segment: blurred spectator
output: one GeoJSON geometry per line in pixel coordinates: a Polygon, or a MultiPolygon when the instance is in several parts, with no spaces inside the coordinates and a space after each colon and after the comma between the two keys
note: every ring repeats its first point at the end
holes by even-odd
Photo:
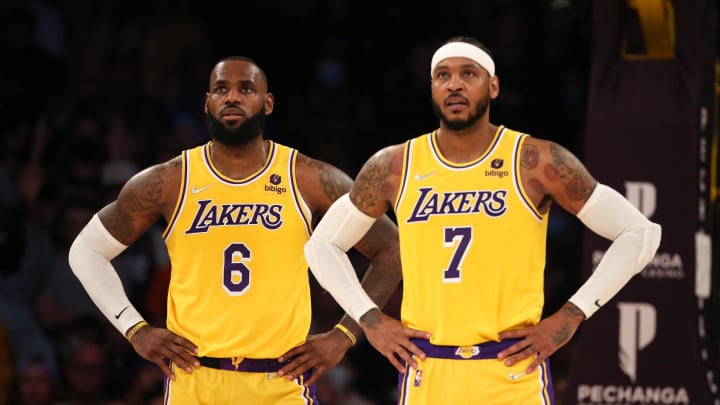
{"type": "Polygon", "coordinates": [[[113,397],[110,385],[112,381],[111,377],[113,373],[112,362],[105,344],[107,336],[105,326],[94,318],[82,317],[69,324],[65,330],[59,343],[59,348],[62,380],[65,384],[64,399],[57,405],[106,405],[118,403],[122,403],[118,397],[113,397]]]}
{"type": "Polygon", "coordinates": [[[162,371],[153,363],[142,360],[144,361],[135,369],[131,379],[131,385],[124,396],[125,400],[128,404],[146,404],[151,405],[152,402],[159,400],[158,405],[162,403],[164,378],[162,371]]]}
{"type": "Polygon", "coordinates": [[[11,393],[12,397],[12,404],[23,405],[51,405],[60,400],[61,394],[58,378],[58,372],[54,358],[37,357],[33,357],[20,359],[17,365],[17,375],[15,384],[11,393]]]}
{"type": "Polygon", "coordinates": [[[321,405],[375,405],[376,403],[362,396],[355,388],[355,380],[358,372],[359,371],[345,360],[326,372],[319,380],[316,386],[316,394],[318,401],[321,405]]]}
{"type": "Polygon", "coordinates": [[[70,245],[82,228],[97,210],[96,204],[82,200],[70,200],[65,203],[53,227],[53,259],[46,275],[47,281],[44,289],[39,295],[36,302],[36,311],[39,321],[48,332],[55,335],[74,320],[85,315],[95,316],[99,319],[105,319],[95,306],[70,268],[67,257],[70,245]]]}
{"type": "MultiPolygon", "coordinates": [[[[0,162],[0,259],[0,323],[3,333],[3,348],[8,350],[7,360],[37,356],[51,358],[55,355],[51,344],[35,318],[32,308],[34,300],[45,279],[42,273],[47,267],[33,267],[34,263],[47,263],[42,259],[47,257],[50,251],[49,239],[43,238],[42,226],[36,227],[34,222],[26,220],[26,216],[31,209],[29,198],[33,199],[40,195],[32,185],[33,191],[29,192],[24,187],[27,183],[19,184],[18,176],[26,172],[21,169],[23,163],[19,160],[25,153],[13,156],[12,151],[4,150],[0,162]]],[[[16,144],[19,150],[26,150],[22,144],[16,144]]]]}

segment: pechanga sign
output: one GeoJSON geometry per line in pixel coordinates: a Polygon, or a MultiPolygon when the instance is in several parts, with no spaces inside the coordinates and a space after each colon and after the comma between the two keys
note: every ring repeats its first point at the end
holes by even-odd
{"type": "MultiPolygon", "coordinates": [[[[652,262],[584,324],[576,337],[578,346],[563,403],[589,405],[688,404],[697,405],[720,405],[720,386],[717,345],[712,343],[707,328],[711,290],[711,224],[707,214],[709,205],[709,138],[718,131],[707,117],[717,108],[713,94],[718,27],[714,15],[715,0],[646,0],[642,1],[593,1],[594,44],[586,125],[584,161],[597,179],[623,193],[644,215],[663,226],[662,244],[652,262]],[[645,39],[643,33],[654,33],[645,39]]],[[[583,275],[589,276],[611,243],[587,230],[583,236],[583,275]]]]}
{"type": "Polygon", "coordinates": [[[691,404],[689,396],[684,387],[657,387],[623,386],[582,385],[578,387],[578,405],[603,404],[691,404]]]}

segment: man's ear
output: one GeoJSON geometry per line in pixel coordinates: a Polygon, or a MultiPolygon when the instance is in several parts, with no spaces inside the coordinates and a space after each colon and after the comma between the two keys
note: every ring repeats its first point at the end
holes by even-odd
{"type": "Polygon", "coordinates": [[[499,94],[499,79],[497,75],[494,76],[490,78],[489,87],[490,98],[493,99],[497,98],[499,94]]]}
{"type": "Polygon", "coordinates": [[[274,108],[274,97],[272,93],[268,93],[265,98],[265,104],[264,109],[265,115],[269,115],[273,112],[274,108]]]}

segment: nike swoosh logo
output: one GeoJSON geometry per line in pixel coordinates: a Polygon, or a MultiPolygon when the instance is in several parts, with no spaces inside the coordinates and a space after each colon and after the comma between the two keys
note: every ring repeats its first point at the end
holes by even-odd
{"type": "Polygon", "coordinates": [[[599,299],[596,299],[595,303],[594,303],[599,309],[601,306],[601,305],[599,301],[599,299]]]}
{"type": "Polygon", "coordinates": [[[115,319],[119,319],[119,317],[130,307],[128,306],[127,306],[123,308],[118,314],[114,315],[115,317],[115,319]]]}
{"type": "Polygon", "coordinates": [[[431,176],[437,173],[437,171],[432,171],[434,172],[430,172],[423,175],[421,175],[417,173],[415,174],[414,179],[417,181],[419,181],[431,176]]]}
{"type": "Polygon", "coordinates": [[[209,184],[199,188],[192,187],[191,192],[192,194],[196,194],[201,192],[211,187],[211,184],[209,184]]]}

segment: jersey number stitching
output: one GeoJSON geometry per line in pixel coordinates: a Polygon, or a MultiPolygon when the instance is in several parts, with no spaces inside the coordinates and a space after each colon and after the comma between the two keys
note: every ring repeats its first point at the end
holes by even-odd
{"type": "Polygon", "coordinates": [[[458,227],[456,228],[445,228],[443,246],[446,247],[455,247],[455,251],[452,255],[449,265],[443,272],[443,283],[457,283],[461,281],[461,268],[469,246],[472,239],[472,227],[458,227]],[[454,242],[460,240],[456,243],[454,242]]]}
{"type": "Polygon", "coordinates": [[[247,267],[244,262],[251,261],[251,251],[244,243],[232,243],[224,250],[223,273],[223,288],[230,296],[239,296],[244,294],[250,287],[250,268],[247,267]]]}

